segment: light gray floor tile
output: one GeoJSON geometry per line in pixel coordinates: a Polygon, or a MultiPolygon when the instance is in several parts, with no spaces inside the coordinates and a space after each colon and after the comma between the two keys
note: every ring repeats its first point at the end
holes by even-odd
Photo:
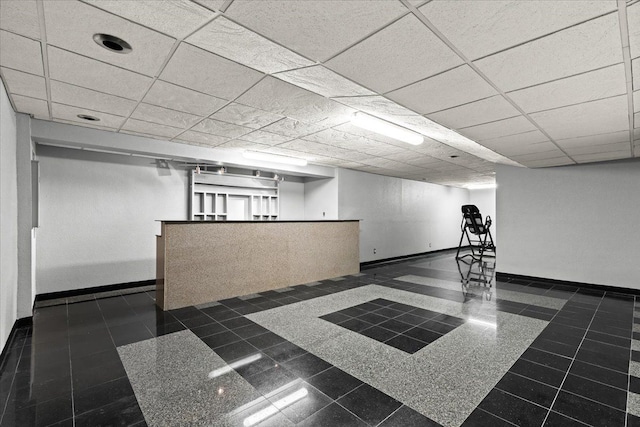
{"type": "Polygon", "coordinates": [[[628,395],[627,408],[627,412],[637,416],[640,416],[640,394],[629,392],[628,395]]]}

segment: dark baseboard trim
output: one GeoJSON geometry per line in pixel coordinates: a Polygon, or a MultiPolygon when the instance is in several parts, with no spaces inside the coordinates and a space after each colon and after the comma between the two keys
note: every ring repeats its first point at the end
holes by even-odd
{"type": "Polygon", "coordinates": [[[75,296],[92,294],[104,292],[121,290],[126,289],[145,286],[155,285],[156,279],[142,281],[122,283],[118,284],[108,285],[65,291],[54,292],[50,293],[38,294],[35,299],[36,302],[54,299],[71,297],[75,296]]]}
{"type": "Polygon", "coordinates": [[[18,319],[14,322],[13,326],[5,344],[4,345],[1,353],[0,354],[0,372],[4,372],[6,360],[8,354],[8,350],[12,345],[15,339],[17,331],[20,328],[31,326],[33,322],[32,316],[18,319]]]}
{"type": "MultiPolygon", "coordinates": [[[[433,255],[459,249],[456,247],[452,247],[433,251],[425,252],[394,257],[371,261],[365,262],[360,263],[361,270],[376,267],[380,265],[404,261],[414,258],[425,257],[423,256],[433,255]]],[[[461,247],[463,250],[468,248],[468,246],[461,247]]]]}
{"type": "Polygon", "coordinates": [[[554,279],[523,275],[501,272],[496,272],[496,280],[505,281],[512,279],[527,281],[532,281],[554,285],[561,285],[579,287],[615,293],[623,293],[627,294],[640,295],[640,289],[629,288],[580,282],[569,281],[554,279]]]}

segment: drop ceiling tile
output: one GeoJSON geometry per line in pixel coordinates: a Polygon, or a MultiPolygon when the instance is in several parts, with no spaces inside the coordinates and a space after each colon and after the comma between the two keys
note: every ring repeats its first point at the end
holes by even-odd
{"type": "Polygon", "coordinates": [[[632,82],[633,90],[635,91],[639,91],[640,89],[640,58],[638,58],[632,61],[632,82]]]}
{"type": "Polygon", "coordinates": [[[227,149],[242,150],[259,150],[268,147],[268,145],[263,145],[263,144],[237,139],[225,142],[217,146],[217,148],[227,149]]]}
{"type": "Polygon", "coordinates": [[[231,103],[210,116],[211,118],[222,121],[248,127],[254,129],[258,129],[277,121],[283,118],[283,116],[275,114],[236,103],[231,103]]]}
{"type": "Polygon", "coordinates": [[[194,125],[203,118],[202,117],[160,107],[144,103],[140,103],[131,116],[134,119],[185,129],[194,125]]]}
{"type": "Polygon", "coordinates": [[[260,148],[259,151],[264,152],[298,158],[305,159],[309,162],[313,162],[316,163],[320,161],[326,160],[330,160],[332,158],[304,153],[299,151],[288,149],[277,146],[270,146],[268,147],[260,148]]]}
{"type": "Polygon", "coordinates": [[[396,161],[419,166],[424,166],[430,164],[438,163],[441,161],[429,156],[423,155],[419,155],[415,152],[407,150],[397,153],[384,155],[385,158],[396,161]]]}
{"type": "Polygon", "coordinates": [[[9,93],[22,95],[33,98],[43,99],[47,99],[46,87],[44,77],[37,76],[32,74],[26,73],[3,67],[0,70],[9,93]]]}
{"type": "Polygon", "coordinates": [[[554,139],[564,139],[582,136],[619,131],[629,127],[627,95],[614,97],[585,103],[532,114],[530,116],[535,121],[554,139]]]}
{"type": "Polygon", "coordinates": [[[49,119],[49,111],[47,101],[41,99],[37,99],[19,95],[12,95],[11,97],[13,100],[16,112],[30,114],[34,116],[35,118],[47,120],[49,119]]]}
{"type": "Polygon", "coordinates": [[[525,166],[532,168],[551,167],[558,166],[571,165],[576,163],[567,156],[562,156],[556,158],[548,159],[525,161],[520,162],[525,166]]]}
{"type": "Polygon", "coordinates": [[[188,44],[182,43],[178,48],[166,66],[161,76],[163,80],[201,92],[228,100],[232,100],[260,80],[264,74],[188,44]]]}
{"type": "Polygon", "coordinates": [[[600,145],[583,146],[579,146],[570,148],[565,148],[566,153],[571,156],[575,159],[575,156],[578,156],[591,154],[608,153],[614,152],[627,151],[627,155],[630,155],[630,149],[631,145],[628,140],[626,141],[600,145]]]}
{"type": "Polygon", "coordinates": [[[508,93],[509,97],[517,103],[524,111],[528,113],[561,107],[623,94],[627,92],[624,64],[616,65],[547,83],[508,93]]]}
{"type": "Polygon", "coordinates": [[[186,39],[187,42],[206,50],[260,71],[269,74],[306,66],[313,65],[313,62],[223,17],[219,17],[186,39]]]}
{"type": "Polygon", "coordinates": [[[313,60],[323,61],[332,56],[408,11],[400,2],[375,2],[375,8],[370,1],[355,0],[349,1],[334,0],[293,2],[287,0],[269,1],[234,1],[226,11],[226,15],[243,25],[313,60]]]}
{"type": "Polygon", "coordinates": [[[524,154],[515,155],[511,155],[514,159],[520,162],[526,162],[534,160],[540,160],[551,159],[561,157],[566,155],[560,150],[556,148],[548,151],[537,152],[524,154]]]}
{"type": "Polygon", "coordinates": [[[0,66],[10,68],[25,72],[42,76],[44,75],[42,54],[40,42],[8,32],[0,30],[0,66]]]}
{"type": "Polygon", "coordinates": [[[640,57],[640,6],[637,2],[632,5],[627,7],[627,18],[629,33],[630,48],[631,58],[635,58],[640,57]]]}
{"type": "Polygon", "coordinates": [[[156,80],[151,88],[145,96],[144,102],[155,105],[201,116],[207,116],[225,105],[228,101],[176,85],[160,80],[156,80]]]}
{"type": "Polygon", "coordinates": [[[183,129],[138,120],[129,118],[121,128],[122,132],[138,134],[164,139],[168,138],[170,139],[175,137],[183,131],[183,129]]]}
{"type": "Polygon", "coordinates": [[[548,139],[543,133],[538,130],[531,131],[513,135],[509,135],[501,137],[494,138],[482,140],[481,144],[488,147],[497,146],[517,144],[533,144],[548,141],[548,139]]]}
{"type": "Polygon", "coordinates": [[[244,135],[238,138],[246,141],[258,143],[266,145],[277,145],[287,141],[291,140],[291,138],[272,133],[260,130],[256,130],[252,132],[244,135]]]}
{"type": "Polygon", "coordinates": [[[602,161],[606,161],[630,158],[631,154],[629,146],[627,149],[619,151],[608,152],[588,154],[581,155],[577,155],[571,156],[575,161],[579,163],[585,163],[602,161]]]}
{"type": "Polygon", "coordinates": [[[399,105],[392,101],[382,96],[377,95],[375,96],[346,97],[335,98],[336,101],[355,109],[363,111],[370,114],[384,119],[391,120],[412,116],[419,117],[419,115],[408,109],[399,105]]]}
{"type": "Polygon", "coordinates": [[[326,128],[326,126],[317,124],[309,124],[296,120],[288,118],[285,118],[281,120],[264,127],[263,130],[294,138],[298,138],[317,132],[326,128]]]}
{"type": "Polygon", "coordinates": [[[528,154],[540,153],[552,151],[557,151],[557,146],[549,141],[545,141],[547,142],[543,142],[528,144],[521,144],[517,143],[509,145],[505,144],[498,146],[494,146],[490,148],[510,158],[516,158],[513,156],[520,156],[528,154]]]}
{"type": "Polygon", "coordinates": [[[279,147],[322,156],[333,157],[345,160],[359,162],[364,159],[372,158],[369,155],[350,150],[348,150],[338,147],[305,140],[293,140],[279,145],[279,147]]]}
{"type": "Polygon", "coordinates": [[[613,13],[554,34],[550,35],[479,60],[474,63],[503,91],[510,91],[573,75],[622,62],[622,50],[620,46],[620,34],[617,14],[613,13]]]}
{"type": "Polygon", "coordinates": [[[629,142],[629,130],[617,131],[619,132],[601,134],[597,134],[574,138],[566,139],[557,139],[556,143],[564,149],[569,149],[590,146],[594,146],[624,142],[629,142]]]}
{"type": "Polygon", "coordinates": [[[375,95],[374,93],[359,85],[320,65],[279,73],[275,77],[290,83],[326,97],[351,96],[356,96],[375,95]]]}
{"type": "Polygon", "coordinates": [[[634,114],[634,127],[636,128],[640,128],[640,112],[634,114]]]}
{"type": "Polygon", "coordinates": [[[226,0],[193,0],[194,2],[199,4],[213,11],[219,11],[222,6],[224,5],[225,1],[226,0]]]}
{"type": "Polygon", "coordinates": [[[425,114],[453,107],[498,94],[495,89],[467,65],[463,65],[454,69],[426,79],[386,94],[386,96],[396,102],[421,114],[425,114]]]}
{"type": "Polygon", "coordinates": [[[66,120],[82,124],[88,124],[96,125],[112,129],[118,129],[126,119],[126,117],[119,116],[101,112],[95,111],[88,109],[54,103],[51,104],[53,118],[66,120]],[[100,122],[88,122],[76,116],[83,115],[81,114],[94,116],[99,118],[100,122]]]}
{"type": "Polygon", "coordinates": [[[228,138],[236,138],[252,131],[253,129],[246,127],[210,119],[206,119],[194,126],[192,130],[205,133],[209,133],[215,135],[228,138]]]}
{"type": "Polygon", "coordinates": [[[173,39],[164,35],[98,9],[86,4],[75,1],[64,0],[44,1],[45,18],[47,33],[47,43],[95,59],[149,76],[156,76],[175,43],[173,39]],[[131,45],[132,51],[126,54],[115,53],[103,48],[94,41],[93,37],[95,33],[116,34],[131,45]]]}
{"type": "Polygon", "coordinates": [[[214,17],[214,12],[193,2],[185,0],[162,1],[150,0],[123,1],[119,0],[82,0],[99,8],[173,37],[182,39],[214,17]]]}
{"type": "Polygon", "coordinates": [[[536,130],[536,127],[528,120],[523,116],[520,116],[508,119],[462,129],[459,130],[460,133],[474,140],[479,141],[517,134],[536,130]]]}
{"type": "Polygon", "coordinates": [[[633,92],[633,97],[634,111],[636,112],[640,111],[640,90],[633,92]]]}
{"type": "Polygon", "coordinates": [[[22,0],[20,1],[3,1],[1,5],[2,9],[0,16],[0,29],[5,30],[35,39],[40,39],[40,31],[36,0],[22,0]]]}
{"type": "Polygon", "coordinates": [[[432,1],[418,9],[458,48],[470,59],[475,59],[543,36],[617,9],[615,0],[601,1],[581,1],[579,8],[574,1],[497,1],[485,2],[472,0],[458,1],[432,1]]]}
{"type": "Polygon", "coordinates": [[[57,81],[50,80],[52,102],[79,107],[126,117],[132,112],[136,105],[136,102],[125,98],[107,94],[57,81]]]}
{"type": "Polygon", "coordinates": [[[151,78],[133,72],[53,47],[48,46],[49,72],[50,78],[101,92],[136,100],[141,98],[152,82],[151,78]]]}
{"type": "Polygon", "coordinates": [[[336,124],[349,121],[354,111],[336,102],[272,77],[267,77],[237,99],[237,102],[307,123],[329,123],[336,124]]]}
{"type": "Polygon", "coordinates": [[[179,135],[176,139],[177,140],[183,141],[191,143],[195,143],[199,145],[214,147],[228,141],[228,138],[192,131],[188,131],[179,135]]]}
{"type": "Polygon", "coordinates": [[[428,118],[450,128],[458,129],[496,121],[517,116],[521,113],[500,95],[491,97],[428,115],[428,118]]]}
{"type": "Polygon", "coordinates": [[[327,67],[362,84],[367,87],[381,93],[390,91],[459,65],[463,62],[461,58],[447,46],[421,22],[411,13],[325,63],[327,67]]]}
{"type": "Polygon", "coordinates": [[[317,142],[329,145],[362,152],[372,156],[380,156],[400,152],[400,148],[390,145],[368,138],[343,132],[333,129],[329,129],[304,137],[304,140],[317,142]]]}

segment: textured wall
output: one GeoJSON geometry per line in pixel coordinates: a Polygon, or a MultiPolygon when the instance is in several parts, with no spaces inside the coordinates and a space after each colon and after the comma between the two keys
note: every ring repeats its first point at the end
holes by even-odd
{"type": "Polygon", "coordinates": [[[164,288],[164,309],[173,309],[238,296],[341,276],[359,272],[358,241],[358,221],[343,222],[239,222],[164,224],[163,231],[165,249],[164,288]]]}

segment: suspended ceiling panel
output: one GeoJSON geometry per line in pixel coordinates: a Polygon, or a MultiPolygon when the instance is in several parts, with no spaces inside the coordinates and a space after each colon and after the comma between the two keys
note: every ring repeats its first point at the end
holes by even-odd
{"type": "Polygon", "coordinates": [[[38,118],[116,132],[130,133],[204,147],[262,151],[303,158],[316,163],[456,186],[493,182],[495,163],[540,167],[637,157],[640,137],[640,2],[588,1],[494,1],[308,0],[304,1],[186,0],[163,1],[69,0],[1,0],[0,5],[0,74],[15,109],[38,118]],[[350,124],[354,113],[360,111],[422,134],[425,142],[416,147],[350,124]],[[133,50],[125,54],[105,49],[93,40],[96,33],[115,35],[129,43],[133,50]],[[94,116],[98,121],[85,121],[81,115],[94,116]],[[628,41],[630,56],[622,54],[628,41]]]}

